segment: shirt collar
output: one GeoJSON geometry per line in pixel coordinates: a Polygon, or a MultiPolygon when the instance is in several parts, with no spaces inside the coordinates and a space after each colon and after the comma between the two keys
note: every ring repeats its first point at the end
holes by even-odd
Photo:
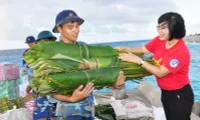
{"type": "MultiPolygon", "coordinates": [[[[76,41],[74,41],[73,44],[78,44],[78,42],[76,41]]],[[[60,39],[60,42],[64,43],[64,41],[60,39]]]]}

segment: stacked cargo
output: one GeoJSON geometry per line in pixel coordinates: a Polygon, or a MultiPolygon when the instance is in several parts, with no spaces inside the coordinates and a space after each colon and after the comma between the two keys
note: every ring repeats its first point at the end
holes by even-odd
{"type": "Polygon", "coordinates": [[[13,106],[16,106],[16,108],[22,107],[23,101],[23,99],[19,97],[19,68],[18,64],[10,64],[6,63],[8,64],[0,64],[0,113],[2,113],[10,109],[13,109],[13,106]]]}

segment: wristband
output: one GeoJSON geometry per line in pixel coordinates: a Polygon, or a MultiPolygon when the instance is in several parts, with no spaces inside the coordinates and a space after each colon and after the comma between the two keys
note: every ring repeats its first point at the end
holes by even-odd
{"type": "Polygon", "coordinates": [[[142,66],[144,64],[144,60],[141,60],[141,63],[138,65],[142,66]]]}

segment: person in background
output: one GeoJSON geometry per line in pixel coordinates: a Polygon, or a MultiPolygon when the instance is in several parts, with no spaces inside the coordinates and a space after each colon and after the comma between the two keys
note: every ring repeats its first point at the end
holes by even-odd
{"type": "Polygon", "coordinates": [[[159,63],[159,66],[155,66],[150,64],[146,61],[144,61],[139,57],[131,53],[127,54],[119,54],[119,58],[124,61],[136,63],[148,71],[156,76],[157,83],[161,90],[161,99],[164,109],[167,120],[190,120],[191,111],[194,101],[194,97],[192,89],[190,84],[189,75],[188,77],[190,62],[190,53],[186,44],[183,39],[186,33],[185,27],[184,20],[180,14],[173,12],[169,12],[160,16],[158,20],[158,27],[157,25],[158,36],[145,45],[140,47],[117,47],[116,49],[120,51],[134,52],[153,53],[156,63],[159,63]]]}
{"type": "MultiPolygon", "coordinates": [[[[27,63],[23,60],[22,61],[22,72],[28,72],[28,79],[30,80],[33,76],[33,70],[28,67],[27,63]]],[[[28,36],[26,39],[25,43],[28,44],[29,48],[24,51],[23,56],[24,56],[27,51],[35,45],[35,41],[36,41],[34,37],[32,36],[28,36]]]]}
{"type": "MultiPolygon", "coordinates": [[[[55,104],[49,103],[48,98],[47,100],[47,96],[41,96],[38,94],[36,94],[33,90],[33,93],[30,93],[31,89],[30,87],[27,87],[27,91],[29,94],[29,96],[27,96],[26,101],[32,100],[34,98],[35,101],[34,105],[33,116],[33,120],[37,120],[44,119],[49,120],[54,118],[54,112],[53,112],[55,109],[55,104]]],[[[36,43],[37,44],[40,42],[51,42],[56,41],[56,37],[49,31],[45,30],[46,31],[42,31],[38,34],[37,38],[36,43]]]]}
{"type": "MultiPolygon", "coordinates": [[[[29,68],[28,64],[24,61],[26,60],[22,60],[22,69],[21,67],[22,71],[21,69],[22,72],[27,72],[28,76],[27,80],[25,81],[28,82],[33,76],[33,70],[30,68],[29,68]]],[[[24,57],[27,51],[34,46],[36,41],[34,37],[32,36],[28,36],[26,39],[25,43],[29,45],[28,46],[29,48],[24,51],[23,56],[24,57]]],[[[32,100],[33,96],[32,98],[32,94],[26,94],[24,97],[24,102],[29,102],[27,101],[32,100]]],[[[28,87],[25,89],[26,93],[30,92],[30,89],[29,91],[28,87]]]]}
{"type": "MultiPolygon", "coordinates": [[[[51,96],[57,100],[58,100],[57,108],[56,111],[56,115],[60,118],[64,118],[64,120],[94,120],[94,109],[93,96],[92,92],[94,88],[92,83],[88,83],[85,87],[81,85],[73,92],[71,96],[57,95],[55,95],[51,96]]],[[[85,21],[82,18],[77,15],[77,13],[72,10],[63,10],[56,16],[55,25],[53,29],[53,32],[58,33],[60,33],[60,42],[62,42],[66,44],[83,44],[77,41],[80,29],[80,25],[85,21]]],[[[117,79],[116,85],[119,86],[123,84],[124,84],[125,77],[121,71],[117,79]]]]}
{"type": "Polygon", "coordinates": [[[57,38],[49,31],[47,30],[43,30],[45,31],[41,31],[38,35],[36,43],[44,41],[46,42],[51,41],[49,42],[56,41],[57,38]]]}

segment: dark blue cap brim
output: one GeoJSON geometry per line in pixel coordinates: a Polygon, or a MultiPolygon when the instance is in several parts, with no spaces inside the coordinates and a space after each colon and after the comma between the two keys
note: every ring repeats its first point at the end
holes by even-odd
{"type": "Polygon", "coordinates": [[[31,43],[35,43],[37,41],[31,41],[27,42],[24,43],[28,44],[31,43]]]}
{"type": "Polygon", "coordinates": [[[32,43],[36,43],[34,42],[24,42],[27,44],[32,43]]]}
{"type": "Polygon", "coordinates": [[[57,28],[59,26],[63,24],[75,21],[80,22],[80,26],[84,21],[82,18],[78,17],[70,17],[72,18],[67,18],[62,21],[54,26],[53,30],[51,30],[55,33],[58,33],[57,28]]]}

